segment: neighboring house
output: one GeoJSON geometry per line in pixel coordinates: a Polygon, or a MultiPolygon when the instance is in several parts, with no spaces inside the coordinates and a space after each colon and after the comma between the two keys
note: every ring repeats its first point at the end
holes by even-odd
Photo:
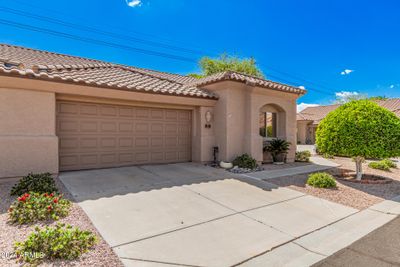
{"type": "MultiPolygon", "coordinates": [[[[315,136],[316,130],[320,121],[330,112],[334,110],[341,105],[337,104],[336,105],[318,106],[313,107],[309,107],[305,109],[297,114],[297,140],[299,144],[315,144],[315,136]]],[[[374,101],[379,105],[391,111],[400,117],[400,98],[396,98],[392,99],[384,100],[380,100],[374,101]]]]}
{"type": "MultiPolygon", "coordinates": [[[[260,114],[273,114],[274,135],[296,144],[296,99],[306,92],[298,88],[230,71],[224,72],[200,79],[150,70],[8,45],[0,43],[0,177],[9,177],[25,175],[29,172],[46,172],[57,173],[61,171],[113,167],[142,164],[185,162],[189,161],[204,162],[213,161],[213,147],[219,147],[218,159],[228,161],[243,153],[248,153],[259,161],[263,160],[262,145],[264,139],[260,134],[260,114]]],[[[293,161],[295,150],[293,145],[288,155],[288,161],[293,161]]]]}

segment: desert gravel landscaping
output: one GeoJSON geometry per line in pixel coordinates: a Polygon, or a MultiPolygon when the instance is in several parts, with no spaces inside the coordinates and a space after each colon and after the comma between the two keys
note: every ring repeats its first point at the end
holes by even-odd
{"type": "MultiPolygon", "coordinates": [[[[79,227],[81,229],[89,230],[96,234],[98,237],[99,242],[89,252],[82,255],[79,259],[72,261],[46,261],[39,265],[42,266],[123,266],[119,259],[105,241],[103,240],[98,232],[82,209],[74,202],[68,216],[57,221],[47,222],[42,222],[30,225],[12,225],[7,222],[8,218],[7,211],[10,205],[16,197],[11,197],[10,194],[11,187],[18,181],[16,179],[0,181],[0,227],[1,231],[0,242],[0,266],[22,266],[16,262],[15,258],[11,259],[4,257],[4,253],[11,253],[13,250],[13,245],[15,241],[22,241],[33,231],[36,225],[41,226],[49,225],[51,226],[60,222],[79,227]]],[[[64,195],[65,198],[72,199],[71,195],[67,191],[59,180],[56,177],[57,186],[64,195]]]]}
{"type": "MultiPolygon", "coordinates": [[[[272,179],[268,179],[268,181],[277,185],[287,187],[311,195],[329,200],[341,204],[362,210],[367,208],[386,199],[391,199],[399,195],[400,195],[400,169],[391,169],[391,171],[385,171],[373,169],[368,167],[368,162],[363,163],[363,170],[365,174],[377,175],[387,177],[393,179],[392,183],[384,184],[361,184],[337,179],[337,188],[333,189],[325,189],[315,188],[305,184],[309,174],[289,176],[272,179]]],[[[327,171],[333,174],[341,173],[343,171],[355,171],[355,164],[351,159],[347,158],[336,157],[329,160],[341,165],[340,167],[327,171]]]]}

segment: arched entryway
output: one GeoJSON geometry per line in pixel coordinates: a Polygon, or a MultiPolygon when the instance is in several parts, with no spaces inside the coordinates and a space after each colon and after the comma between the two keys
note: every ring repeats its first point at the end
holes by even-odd
{"type": "Polygon", "coordinates": [[[283,108],[275,104],[266,104],[260,108],[259,113],[259,132],[262,137],[266,140],[271,140],[275,138],[286,139],[286,113],[283,108]]]}
{"type": "MultiPolygon", "coordinates": [[[[284,109],[278,105],[274,104],[266,104],[259,109],[259,133],[263,140],[263,146],[259,149],[262,149],[269,144],[268,143],[274,139],[282,139],[286,140],[286,113],[284,109]]],[[[272,155],[268,152],[263,152],[263,162],[272,162],[272,155]]]]}

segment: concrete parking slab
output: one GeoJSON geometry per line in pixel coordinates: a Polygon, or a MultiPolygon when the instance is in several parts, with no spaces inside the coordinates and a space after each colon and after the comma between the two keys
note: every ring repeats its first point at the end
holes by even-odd
{"type": "Polygon", "coordinates": [[[106,197],[118,195],[122,195],[127,193],[138,192],[152,188],[162,188],[168,185],[172,181],[165,177],[154,175],[139,167],[133,166],[132,167],[128,167],[104,169],[67,172],[61,173],[60,178],[77,201],[83,201],[89,199],[97,199],[102,197],[106,197]]]}
{"type": "Polygon", "coordinates": [[[284,188],[274,188],[265,186],[261,188],[239,180],[233,179],[225,179],[204,183],[186,185],[185,187],[208,198],[232,209],[238,212],[268,205],[303,196],[305,195],[297,191],[291,190],[284,188]]]}
{"type": "Polygon", "coordinates": [[[255,256],[292,239],[292,237],[238,214],[203,224],[138,242],[115,248],[116,253],[121,257],[125,258],[138,259],[160,262],[193,266],[205,266],[210,267],[231,266],[251,257],[255,256]]]}
{"type": "Polygon", "coordinates": [[[123,195],[119,195],[107,198],[103,198],[96,200],[89,200],[81,202],[80,205],[89,216],[96,227],[111,246],[114,246],[163,233],[225,216],[233,213],[232,211],[202,197],[180,187],[172,187],[123,195]]]}
{"type": "Polygon", "coordinates": [[[252,210],[244,213],[246,215],[282,231],[291,235],[291,236],[298,237],[332,223],[358,211],[355,209],[338,204],[322,199],[307,195],[303,197],[293,199],[274,205],[252,210]]]}
{"type": "Polygon", "coordinates": [[[134,260],[121,258],[121,260],[125,267],[182,267],[182,265],[170,264],[162,263],[151,261],[134,260]]]}
{"type": "Polygon", "coordinates": [[[393,213],[397,212],[396,203],[381,204],[374,207],[380,211],[369,210],[356,213],[354,209],[339,205],[286,188],[282,188],[260,179],[256,179],[243,175],[237,175],[218,169],[207,167],[200,164],[179,164],[130,167],[100,170],[61,173],[60,178],[77,200],[106,241],[110,244],[127,266],[143,267],[192,266],[229,266],[248,263],[243,266],[261,266],[266,262],[275,266],[286,265],[300,266],[311,263],[338,250],[392,219],[395,215],[385,214],[389,211],[393,213]]]}
{"type": "Polygon", "coordinates": [[[293,243],[288,243],[271,251],[250,260],[238,266],[243,267],[264,267],[268,266],[281,267],[295,267],[310,266],[315,263],[318,262],[324,258],[324,256],[314,253],[303,248],[293,243]]]}

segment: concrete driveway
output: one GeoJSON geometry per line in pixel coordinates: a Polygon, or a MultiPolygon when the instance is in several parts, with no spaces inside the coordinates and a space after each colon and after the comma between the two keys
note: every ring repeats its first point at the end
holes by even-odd
{"type": "Polygon", "coordinates": [[[291,242],[357,212],[357,210],[285,188],[281,188],[266,182],[191,163],[179,164],[131,167],[61,173],[60,178],[88,215],[101,234],[118,255],[126,266],[144,267],[195,266],[280,266],[284,265],[307,266],[320,260],[324,257],[311,252],[299,245],[291,242]],[[280,250],[284,245],[285,251],[280,250]]]}

